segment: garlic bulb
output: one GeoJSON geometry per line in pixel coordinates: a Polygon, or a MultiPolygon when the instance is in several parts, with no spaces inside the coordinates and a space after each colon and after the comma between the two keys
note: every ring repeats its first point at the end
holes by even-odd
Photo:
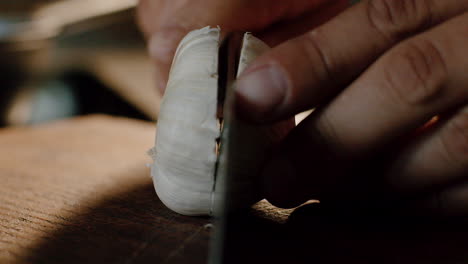
{"type": "MultiPolygon", "coordinates": [[[[218,85],[218,53],[220,45],[220,28],[205,27],[191,32],[181,41],[174,57],[165,94],[162,100],[157,126],[156,140],[155,147],[151,150],[154,162],[150,169],[156,191],[161,201],[169,208],[178,213],[186,215],[207,215],[211,214],[214,198],[215,170],[217,158],[217,145],[216,141],[220,135],[220,126],[216,116],[218,103],[217,99],[218,85]]],[[[245,206],[255,202],[256,197],[252,179],[258,172],[261,161],[270,142],[282,137],[285,133],[271,133],[271,128],[261,129],[237,122],[233,127],[244,142],[233,142],[232,147],[236,148],[236,154],[229,158],[234,170],[230,172],[238,175],[233,191],[240,194],[239,203],[245,206]]],[[[267,45],[254,37],[250,33],[246,33],[243,40],[238,69],[238,74],[261,53],[268,49],[267,45]]]]}

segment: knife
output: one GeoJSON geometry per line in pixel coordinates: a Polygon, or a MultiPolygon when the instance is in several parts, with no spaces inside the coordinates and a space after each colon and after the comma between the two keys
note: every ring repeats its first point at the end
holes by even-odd
{"type": "Polygon", "coordinates": [[[235,114],[234,107],[235,103],[234,90],[234,83],[236,78],[243,38],[243,33],[237,32],[233,32],[224,37],[219,48],[218,61],[218,115],[221,125],[221,135],[219,139],[219,153],[215,173],[215,183],[213,192],[212,213],[214,220],[214,227],[213,236],[211,242],[209,263],[213,264],[224,263],[226,239],[225,234],[228,214],[231,210],[230,205],[235,197],[232,197],[232,193],[230,184],[235,176],[231,172],[229,160],[233,155],[231,145],[234,141],[234,134],[232,129],[235,121],[235,114]]]}

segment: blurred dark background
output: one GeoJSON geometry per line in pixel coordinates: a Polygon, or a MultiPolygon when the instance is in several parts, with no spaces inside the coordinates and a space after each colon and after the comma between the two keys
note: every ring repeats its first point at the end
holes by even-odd
{"type": "Polygon", "coordinates": [[[26,125],[37,124],[53,120],[94,113],[101,113],[150,120],[156,120],[159,104],[159,97],[152,84],[152,66],[146,54],[145,42],[136,25],[135,14],[136,0],[21,0],[0,2],[0,126],[26,125]]]}

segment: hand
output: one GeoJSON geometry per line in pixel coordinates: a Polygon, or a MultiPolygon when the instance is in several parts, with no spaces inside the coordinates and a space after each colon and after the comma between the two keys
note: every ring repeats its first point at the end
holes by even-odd
{"type": "Polygon", "coordinates": [[[243,73],[237,84],[238,109],[244,117],[257,122],[271,122],[289,117],[306,109],[317,108],[308,118],[296,127],[264,171],[266,196],[272,203],[285,207],[295,206],[310,198],[320,198],[322,202],[332,201],[347,207],[353,201],[398,204],[405,201],[407,208],[450,214],[468,214],[468,81],[468,0],[367,0],[355,5],[318,28],[278,46],[260,58],[243,73]]]}
{"type": "Polygon", "coordinates": [[[139,22],[142,29],[149,41],[148,46],[150,54],[155,62],[156,70],[156,82],[160,91],[164,91],[172,59],[179,42],[189,31],[210,25],[214,27],[219,25],[224,32],[235,31],[252,31],[271,45],[276,44],[305,32],[315,26],[322,23],[345,8],[348,2],[347,0],[282,0],[278,1],[262,0],[161,0],[140,0],[138,11],[139,22]]]}

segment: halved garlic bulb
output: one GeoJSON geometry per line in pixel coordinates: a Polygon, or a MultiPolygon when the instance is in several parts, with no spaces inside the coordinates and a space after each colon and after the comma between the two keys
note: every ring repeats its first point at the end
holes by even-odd
{"type": "MultiPolygon", "coordinates": [[[[220,127],[217,117],[218,93],[218,58],[220,43],[220,28],[205,27],[191,32],[181,41],[175,55],[171,69],[165,93],[162,101],[157,124],[156,142],[152,152],[154,162],[151,168],[151,173],[156,191],[161,201],[169,208],[176,212],[186,215],[209,215],[212,209],[215,171],[217,156],[217,145],[216,141],[220,135],[220,127]]],[[[270,133],[269,129],[261,130],[246,125],[239,133],[251,138],[245,142],[251,146],[237,146],[239,153],[231,158],[238,159],[233,161],[239,169],[239,187],[232,190],[242,193],[245,189],[244,197],[240,199],[240,203],[250,203],[255,202],[255,191],[251,184],[251,179],[257,171],[251,167],[259,166],[258,157],[268,143],[254,142],[252,140],[266,141],[264,135],[270,133]],[[246,161],[246,159],[258,159],[253,161],[246,161]],[[256,143],[262,147],[256,148],[256,143]],[[249,133],[256,136],[250,137],[249,133]]],[[[268,49],[268,46],[247,32],[243,40],[238,69],[238,75],[252,61],[259,55],[268,49]]]]}

